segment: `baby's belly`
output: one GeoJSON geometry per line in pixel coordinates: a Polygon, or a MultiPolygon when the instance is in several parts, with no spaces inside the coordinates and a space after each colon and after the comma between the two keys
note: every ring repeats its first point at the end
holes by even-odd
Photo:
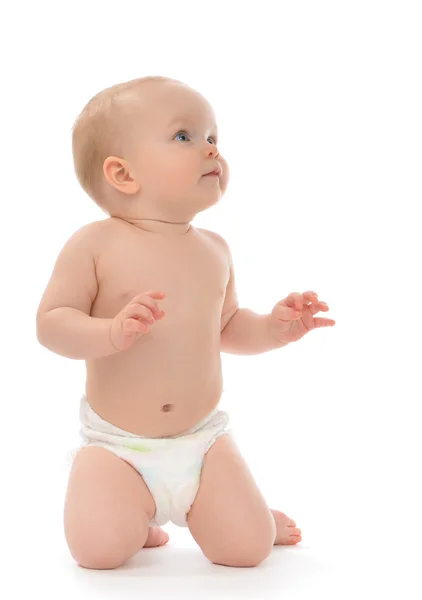
{"type": "Polygon", "coordinates": [[[138,341],[131,349],[108,357],[86,362],[87,372],[86,393],[88,401],[94,410],[104,419],[123,429],[142,436],[159,437],[175,435],[193,426],[213,410],[219,403],[223,387],[219,331],[211,334],[208,328],[198,332],[193,336],[187,336],[185,331],[180,331],[180,337],[172,336],[168,338],[165,334],[146,336],[138,341]]]}

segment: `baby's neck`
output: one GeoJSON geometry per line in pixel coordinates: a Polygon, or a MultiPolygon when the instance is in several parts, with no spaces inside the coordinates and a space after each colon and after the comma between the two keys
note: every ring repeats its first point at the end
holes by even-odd
{"type": "Polygon", "coordinates": [[[157,219],[125,218],[124,219],[119,217],[119,220],[123,220],[132,225],[144,231],[166,235],[185,235],[190,231],[191,227],[190,222],[175,223],[157,219]]]}

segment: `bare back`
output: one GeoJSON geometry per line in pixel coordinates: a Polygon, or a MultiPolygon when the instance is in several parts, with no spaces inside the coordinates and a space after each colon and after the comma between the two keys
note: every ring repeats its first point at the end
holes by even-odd
{"type": "Polygon", "coordinates": [[[218,405],[222,391],[222,375],[220,349],[221,316],[226,287],[230,274],[227,253],[212,232],[192,227],[185,235],[163,236],[140,229],[120,219],[112,218],[104,220],[99,242],[97,265],[98,293],[93,303],[90,316],[111,319],[136,295],[147,290],[162,290],[167,296],[158,304],[166,313],[165,317],[151,326],[148,334],[140,338],[129,350],[98,359],[86,361],[87,378],[86,385],[87,399],[95,411],[106,420],[121,428],[139,435],[152,437],[171,436],[188,429],[204,417],[218,405]]]}

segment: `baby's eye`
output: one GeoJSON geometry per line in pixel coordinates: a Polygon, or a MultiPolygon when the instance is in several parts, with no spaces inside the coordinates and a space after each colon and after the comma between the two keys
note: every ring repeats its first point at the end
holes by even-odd
{"type": "MultiPolygon", "coordinates": [[[[176,139],[179,135],[184,136],[186,137],[184,138],[188,138],[188,134],[184,131],[181,131],[177,133],[174,139],[176,139]]],[[[182,141],[184,141],[183,139],[182,141]]]]}
{"type": "Polygon", "coordinates": [[[209,139],[207,140],[213,140],[209,143],[211,143],[215,145],[216,145],[216,140],[212,137],[211,136],[207,138],[209,139]]]}

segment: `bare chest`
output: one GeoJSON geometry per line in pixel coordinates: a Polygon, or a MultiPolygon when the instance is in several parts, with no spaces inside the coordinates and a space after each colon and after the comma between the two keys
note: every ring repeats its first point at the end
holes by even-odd
{"type": "Polygon", "coordinates": [[[99,288],[97,296],[92,306],[91,317],[113,318],[135,295],[154,290],[165,292],[166,297],[158,303],[166,313],[168,323],[181,326],[216,314],[220,315],[229,276],[228,260],[223,248],[214,240],[200,230],[195,230],[191,236],[183,236],[168,239],[116,228],[104,244],[97,263],[97,273],[99,288]]]}

